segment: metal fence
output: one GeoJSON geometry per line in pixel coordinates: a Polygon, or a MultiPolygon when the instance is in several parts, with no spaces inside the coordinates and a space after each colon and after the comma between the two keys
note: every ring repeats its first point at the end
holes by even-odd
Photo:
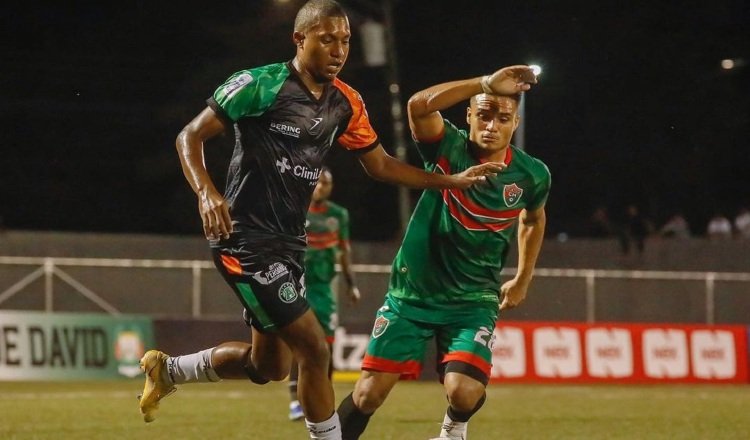
{"type": "MultiPolygon", "coordinates": [[[[146,313],[179,317],[236,316],[237,301],[229,295],[207,294],[219,286],[226,290],[212,262],[197,260],[116,259],[0,256],[0,308],[32,309],[48,311],[102,311],[114,315],[125,313],[146,313]]],[[[713,323],[722,322],[750,322],[750,273],[536,268],[532,291],[540,300],[525,313],[532,318],[595,321],[632,320],[626,315],[618,314],[625,304],[636,304],[644,295],[651,301],[631,315],[649,317],[648,310],[661,309],[676,315],[665,320],[713,323]],[[670,302],[654,292],[667,292],[677,296],[670,302]],[[722,317],[717,320],[717,297],[723,294],[721,303],[722,317]],[[684,309],[685,317],[680,318],[679,309],[684,309]],[[618,296],[628,295],[626,300],[617,300],[618,296]]],[[[370,277],[374,298],[367,312],[379,306],[390,269],[389,265],[354,264],[353,268],[363,280],[370,277]]],[[[513,275],[516,269],[508,267],[503,274],[513,275]]],[[[372,318],[368,312],[360,321],[368,321],[372,318]]]]}

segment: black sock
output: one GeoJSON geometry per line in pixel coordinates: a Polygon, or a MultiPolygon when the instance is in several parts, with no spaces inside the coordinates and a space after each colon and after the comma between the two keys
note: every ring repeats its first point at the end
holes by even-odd
{"type": "Polygon", "coordinates": [[[342,436],[342,440],[358,440],[360,436],[366,428],[372,414],[364,414],[356,406],[353,401],[352,393],[350,393],[341,403],[337,410],[341,424],[342,436]]]}

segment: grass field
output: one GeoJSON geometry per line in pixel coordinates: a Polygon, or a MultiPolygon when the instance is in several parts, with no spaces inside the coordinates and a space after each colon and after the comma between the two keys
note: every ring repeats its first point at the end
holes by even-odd
{"type": "MultiPolygon", "coordinates": [[[[27,383],[0,382],[0,440],[49,439],[61,440],[110,439],[243,439],[283,440],[308,438],[302,423],[287,421],[288,398],[285,383],[270,384],[262,387],[242,382],[231,382],[182,386],[178,392],[164,401],[156,421],[148,425],[143,423],[137,409],[136,396],[141,387],[141,380],[111,382],[27,383]]],[[[490,385],[486,406],[470,422],[469,436],[470,440],[499,439],[750,439],[750,386],[560,386],[490,385]]],[[[438,435],[446,404],[439,384],[424,382],[399,383],[384,406],[373,418],[363,440],[424,440],[438,435]]],[[[337,400],[352,390],[352,383],[336,384],[337,400]]]]}

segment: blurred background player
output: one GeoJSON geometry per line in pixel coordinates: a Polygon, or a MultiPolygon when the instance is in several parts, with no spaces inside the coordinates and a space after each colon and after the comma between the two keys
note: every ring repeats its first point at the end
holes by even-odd
{"type": "Polygon", "coordinates": [[[491,368],[493,334],[498,311],[518,305],[526,296],[543,239],[546,219],[544,209],[551,183],[550,172],[541,161],[510,145],[511,138],[519,123],[518,106],[521,92],[529,89],[536,79],[531,69],[525,66],[513,66],[501,69],[489,76],[440,84],[417,93],[409,100],[408,109],[410,128],[427,170],[443,174],[459,171],[483,161],[503,161],[508,168],[481,185],[465,190],[424,191],[411,218],[401,246],[394,260],[384,305],[378,310],[359,379],[353,392],[343,400],[338,409],[342,425],[342,440],[357,440],[365,429],[370,417],[382,404],[400,378],[416,378],[420,375],[426,345],[435,337],[438,351],[438,371],[449,402],[439,439],[466,439],[468,419],[483,406],[491,368]],[[471,131],[461,130],[443,118],[439,111],[470,99],[466,117],[471,131]],[[518,243],[518,271],[515,277],[501,285],[501,273],[509,248],[515,239],[518,243]]]}
{"type": "MultiPolygon", "coordinates": [[[[336,299],[331,286],[336,274],[335,265],[338,260],[340,264],[342,277],[346,286],[346,295],[353,304],[359,301],[360,295],[351,266],[351,250],[349,238],[349,214],[347,209],[329,200],[333,187],[333,175],[327,168],[323,168],[315,188],[307,215],[306,229],[308,245],[305,255],[305,278],[306,298],[322,327],[331,353],[335,330],[338,325],[338,319],[336,299]]],[[[297,394],[298,365],[293,361],[290,373],[289,388],[291,401],[289,416],[289,420],[301,420],[304,416],[297,394]]],[[[329,379],[333,371],[332,357],[329,366],[329,379]]]]}

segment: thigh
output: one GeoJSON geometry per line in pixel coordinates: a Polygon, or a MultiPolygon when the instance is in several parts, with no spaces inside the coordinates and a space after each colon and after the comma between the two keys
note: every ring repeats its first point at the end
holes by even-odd
{"type": "Polygon", "coordinates": [[[427,342],[431,340],[434,334],[432,327],[419,323],[400,313],[390,299],[386,299],[385,304],[378,310],[365,357],[362,364],[362,369],[376,372],[391,373],[399,373],[403,379],[413,379],[418,378],[422,370],[426,346],[427,342]]]}
{"type": "Polygon", "coordinates": [[[497,316],[496,306],[480,306],[469,308],[454,316],[448,321],[441,325],[437,333],[438,363],[438,370],[442,377],[445,371],[445,365],[449,362],[461,362],[477,369],[484,375],[489,377],[492,357],[492,347],[494,340],[494,329],[497,316]]]}
{"type": "Polygon", "coordinates": [[[301,263],[303,255],[301,251],[265,250],[265,246],[249,242],[242,237],[240,233],[233,233],[229,239],[212,246],[212,252],[215,265],[245,308],[251,325],[260,332],[274,332],[297,319],[310,308],[302,294],[303,269],[301,263]]]}

